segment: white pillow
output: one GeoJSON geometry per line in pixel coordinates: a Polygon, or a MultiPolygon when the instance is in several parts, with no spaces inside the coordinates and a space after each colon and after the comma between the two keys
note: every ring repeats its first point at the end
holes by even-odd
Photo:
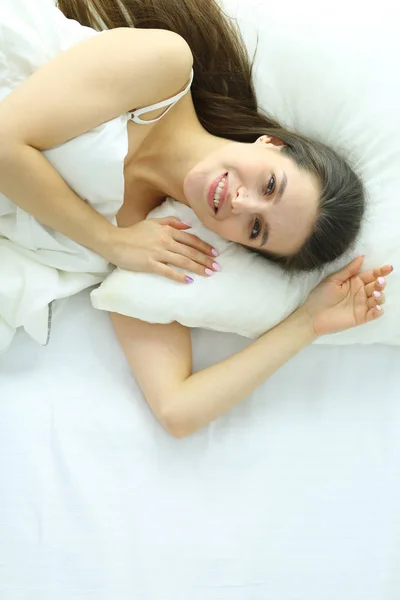
{"type": "Polygon", "coordinates": [[[312,274],[312,283],[308,282],[308,278],[301,278],[295,284],[276,267],[260,256],[222,238],[204,227],[189,207],[170,199],[150,213],[149,217],[176,216],[192,225],[190,232],[211,244],[221,253],[217,259],[223,270],[209,277],[193,276],[195,283],[183,284],[150,273],[134,273],[117,268],[91,295],[92,304],[96,308],[120,313],[154,323],[168,323],[176,321],[190,327],[198,327],[227,332],[234,332],[249,338],[256,337],[290,314],[307,295],[308,291],[316,282],[316,275],[312,274]]]}
{"type": "MultiPolygon", "coordinates": [[[[237,16],[250,51],[254,49],[256,32],[259,38],[255,75],[260,104],[285,125],[349,153],[364,178],[369,196],[369,207],[360,240],[354,252],[325,271],[333,271],[357,254],[366,254],[365,268],[387,263],[394,265],[395,271],[390,277],[386,317],[366,326],[320,339],[320,343],[400,343],[400,150],[400,78],[399,74],[400,38],[397,29],[400,13],[397,3],[384,0],[379,4],[379,12],[373,4],[341,0],[322,4],[317,0],[287,0],[283,3],[248,0],[244,6],[240,0],[225,0],[224,4],[230,14],[237,16]]],[[[131,273],[116,269],[91,296],[95,308],[119,312],[151,322],[166,323],[176,320],[184,325],[233,332],[249,337],[256,337],[282,320],[305,299],[308,293],[322,277],[313,274],[289,278],[263,258],[220,238],[203,227],[187,207],[169,201],[155,211],[151,216],[176,215],[193,223],[193,233],[215,245],[221,253],[219,260],[223,270],[208,279],[197,277],[192,285],[177,284],[155,275],[131,273]]]]}

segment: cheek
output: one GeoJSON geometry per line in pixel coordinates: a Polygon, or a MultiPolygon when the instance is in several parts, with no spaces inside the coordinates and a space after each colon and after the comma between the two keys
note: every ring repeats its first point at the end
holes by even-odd
{"type": "Polygon", "coordinates": [[[249,243],[244,233],[245,230],[242,222],[238,219],[226,219],[222,221],[218,221],[208,216],[204,219],[203,223],[207,228],[216,233],[221,237],[230,241],[244,244],[249,243]]]}

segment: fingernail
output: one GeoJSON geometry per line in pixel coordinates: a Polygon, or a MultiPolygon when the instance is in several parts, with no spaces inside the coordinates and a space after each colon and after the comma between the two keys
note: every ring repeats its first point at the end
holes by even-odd
{"type": "Polygon", "coordinates": [[[376,298],[377,298],[381,297],[381,293],[378,291],[374,291],[374,293],[373,293],[376,298]]]}
{"type": "Polygon", "coordinates": [[[216,257],[220,255],[219,254],[217,250],[213,249],[212,251],[212,255],[216,257]]]}
{"type": "Polygon", "coordinates": [[[383,277],[379,277],[378,280],[377,280],[380,285],[383,285],[385,281],[383,277]]]}
{"type": "Polygon", "coordinates": [[[221,268],[219,264],[215,262],[212,265],[212,266],[215,272],[216,271],[221,271],[221,268]]]}
{"type": "Polygon", "coordinates": [[[391,264],[391,270],[393,273],[394,269],[394,268],[391,264]]]}
{"type": "Polygon", "coordinates": [[[380,305],[377,305],[376,308],[378,311],[381,311],[382,309],[380,305]]]}
{"type": "Polygon", "coordinates": [[[213,271],[210,269],[206,268],[205,270],[205,274],[209,276],[213,275],[213,271]]]}
{"type": "Polygon", "coordinates": [[[194,281],[192,278],[187,276],[185,279],[186,282],[189,283],[193,283],[194,281]]]}
{"type": "Polygon", "coordinates": [[[193,226],[189,223],[185,221],[181,220],[181,222],[185,225],[189,227],[191,227],[193,226]]]}

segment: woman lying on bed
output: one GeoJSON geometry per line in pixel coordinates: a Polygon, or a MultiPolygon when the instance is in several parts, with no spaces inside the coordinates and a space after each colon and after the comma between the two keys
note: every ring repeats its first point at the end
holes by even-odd
{"type": "MultiPolygon", "coordinates": [[[[124,0],[125,11],[117,0],[91,0],[68,0],[61,0],[58,7],[69,17],[91,27],[112,29],[79,44],[57,57],[22,83],[0,105],[1,136],[0,191],[41,223],[105,257],[110,263],[130,270],[154,272],[187,285],[197,285],[188,273],[218,277],[219,268],[216,250],[190,234],[190,226],[175,219],[145,220],[147,214],[169,196],[191,207],[203,224],[223,237],[263,254],[291,271],[314,270],[337,258],[350,248],[359,231],[364,209],[363,184],[345,161],[328,147],[287,131],[257,110],[249,62],[241,39],[232,22],[225,17],[213,0],[124,0]],[[124,164],[125,200],[117,216],[118,229],[81,199],[66,184],[40,152],[58,145],[132,110],[132,119],[128,124],[129,151],[124,164]]],[[[322,335],[367,323],[383,315],[385,277],[393,270],[389,265],[362,273],[362,256],[338,273],[326,279],[290,317],[236,355],[198,373],[192,374],[190,331],[178,323],[157,326],[115,314],[111,316],[122,348],[154,414],[171,434],[181,438],[202,427],[241,401],[296,353],[322,335]]]]}

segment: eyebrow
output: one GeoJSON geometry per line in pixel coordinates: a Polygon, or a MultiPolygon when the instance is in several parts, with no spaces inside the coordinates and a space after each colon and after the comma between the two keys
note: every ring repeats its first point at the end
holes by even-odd
{"type": "MultiPolygon", "coordinates": [[[[279,189],[276,195],[275,202],[276,203],[278,203],[281,199],[286,188],[287,184],[287,177],[285,172],[283,172],[283,173],[279,189]]],[[[264,246],[266,243],[268,239],[269,233],[269,227],[267,223],[265,223],[262,237],[260,247],[264,246]]]]}
{"type": "Polygon", "coordinates": [[[287,177],[285,172],[283,172],[283,173],[280,186],[276,196],[275,203],[278,203],[281,199],[286,188],[287,184],[287,177]]]}
{"type": "Polygon", "coordinates": [[[262,237],[260,247],[264,246],[266,243],[268,239],[269,233],[269,227],[267,223],[265,223],[262,237]]]}

